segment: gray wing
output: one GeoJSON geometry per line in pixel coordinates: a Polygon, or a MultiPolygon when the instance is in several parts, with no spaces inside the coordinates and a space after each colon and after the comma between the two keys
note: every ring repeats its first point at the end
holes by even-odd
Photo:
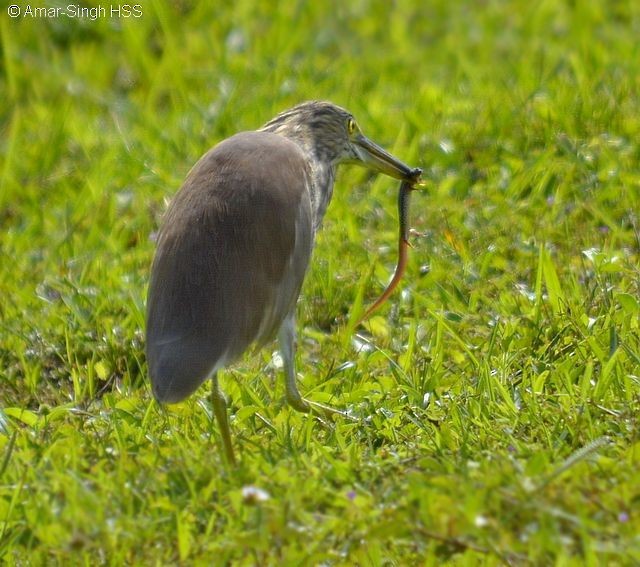
{"type": "Polygon", "coordinates": [[[237,358],[254,342],[262,344],[274,335],[286,315],[295,307],[313,247],[313,225],[309,192],[310,179],[307,162],[297,145],[278,135],[260,132],[247,132],[228,139],[211,150],[196,164],[170,206],[160,231],[158,246],[152,267],[147,306],[147,360],[155,396],[161,401],[174,402],[187,397],[214,371],[237,358]]]}

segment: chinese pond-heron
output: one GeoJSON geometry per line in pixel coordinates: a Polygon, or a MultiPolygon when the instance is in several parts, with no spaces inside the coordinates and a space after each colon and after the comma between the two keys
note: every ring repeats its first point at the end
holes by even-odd
{"type": "Polygon", "coordinates": [[[225,400],[218,384],[217,372],[241,356],[251,344],[262,346],[277,334],[284,367],[287,403],[303,413],[311,408],[298,392],[294,362],[296,303],[311,256],[315,237],[332,195],[337,165],[350,161],[401,180],[414,180],[421,171],[407,166],[365,137],[349,111],[328,102],[306,102],[279,114],[259,130],[239,133],[219,143],[197,162],[169,206],[160,229],[151,273],[147,306],[146,353],[154,396],[160,402],[175,403],[191,395],[208,377],[212,379],[212,404],[228,461],[235,462],[225,400]]]}

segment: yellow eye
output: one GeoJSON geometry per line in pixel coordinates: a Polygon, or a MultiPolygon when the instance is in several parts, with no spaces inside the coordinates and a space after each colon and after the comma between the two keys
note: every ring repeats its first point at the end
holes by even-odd
{"type": "Polygon", "coordinates": [[[356,122],[353,118],[349,118],[347,122],[347,128],[349,135],[353,135],[355,132],[357,128],[356,122]]]}

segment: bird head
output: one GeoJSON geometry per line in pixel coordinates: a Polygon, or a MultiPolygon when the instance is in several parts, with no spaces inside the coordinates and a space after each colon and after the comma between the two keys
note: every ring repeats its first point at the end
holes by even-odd
{"type": "Polygon", "coordinates": [[[373,142],[363,134],[352,114],[343,108],[328,102],[320,101],[312,101],[303,103],[283,112],[267,123],[262,129],[283,135],[298,143],[313,159],[333,168],[342,163],[354,163],[401,180],[415,181],[421,173],[420,169],[410,167],[373,142]]]}

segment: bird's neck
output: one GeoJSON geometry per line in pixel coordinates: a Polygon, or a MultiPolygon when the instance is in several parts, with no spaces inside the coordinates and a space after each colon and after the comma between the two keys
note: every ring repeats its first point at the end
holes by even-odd
{"type": "Polygon", "coordinates": [[[329,203],[332,197],[335,175],[335,166],[323,164],[314,160],[311,164],[312,173],[311,200],[314,218],[314,224],[316,231],[320,228],[324,216],[329,203]]]}
{"type": "Polygon", "coordinates": [[[312,184],[310,191],[310,196],[314,218],[314,226],[315,230],[319,229],[328,205],[332,197],[336,166],[336,156],[328,153],[329,147],[319,144],[305,125],[293,127],[282,125],[276,118],[261,129],[284,136],[298,145],[306,157],[311,170],[312,184]]]}
{"type": "Polygon", "coordinates": [[[305,130],[301,129],[294,129],[282,133],[300,147],[305,155],[309,164],[311,171],[312,182],[310,194],[314,219],[314,227],[317,231],[320,227],[327,208],[332,197],[336,167],[331,156],[326,155],[322,147],[314,143],[314,138],[308,134],[304,134],[305,130]]]}

